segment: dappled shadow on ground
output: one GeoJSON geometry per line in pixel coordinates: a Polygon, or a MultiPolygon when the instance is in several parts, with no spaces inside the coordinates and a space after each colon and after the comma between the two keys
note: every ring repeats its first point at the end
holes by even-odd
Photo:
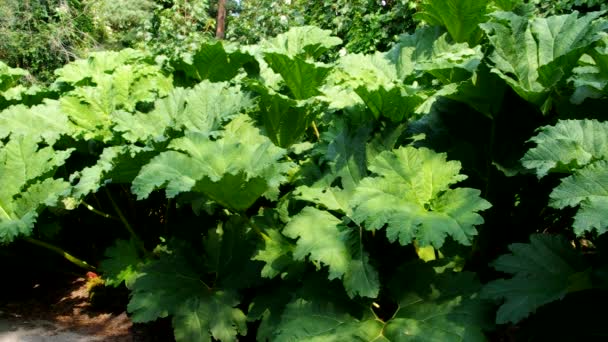
{"type": "Polygon", "coordinates": [[[132,323],[125,312],[109,312],[102,305],[99,309],[93,307],[89,300],[89,292],[86,279],[81,277],[74,279],[54,279],[47,282],[33,284],[32,289],[21,289],[14,298],[6,298],[0,302],[0,309],[2,317],[16,324],[26,326],[32,322],[51,322],[55,327],[44,327],[48,330],[65,331],[72,331],[93,337],[99,337],[103,341],[125,342],[134,340],[132,336],[132,323]]]}
{"type": "MultiPolygon", "coordinates": [[[[133,324],[125,312],[128,301],[128,290],[124,287],[120,289],[97,287],[91,299],[87,284],[88,277],[82,269],[72,266],[61,258],[35,246],[31,246],[19,240],[10,245],[0,247],[0,342],[5,342],[2,338],[2,333],[20,328],[30,331],[37,327],[49,332],[75,332],[88,337],[85,341],[128,342],[170,342],[174,340],[170,319],[162,319],[144,324],[133,324]]],[[[86,255],[81,250],[81,254],[91,260],[97,259],[86,255]]],[[[75,243],[67,244],[71,248],[79,244],[75,243]]]]}
{"type": "Polygon", "coordinates": [[[124,342],[142,342],[169,341],[173,340],[170,327],[166,322],[161,322],[150,325],[134,325],[124,311],[126,304],[126,291],[104,291],[103,287],[93,292],[93,297],[91,301],[90,282],[87,287],[87,278],[70,275],[58,277],[56,273],[53,277],[31,277],[37,281],[21,282],[19,288],[12,287],[12,291],[8,292],[3,291],[0,297],[0,321],[4,321],[5,329],[31,331],[42,328],[45,334],[51,335],[66,332],[72,332],[89,337],[91,341],[124,342]]]}

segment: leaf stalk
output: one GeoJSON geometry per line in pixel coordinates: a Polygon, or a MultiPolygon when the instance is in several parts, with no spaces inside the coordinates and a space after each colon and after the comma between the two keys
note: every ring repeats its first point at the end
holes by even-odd
{"type": "Polygon", "coordinates": [[[32,244],[39,246],[56,253],[62,256],[67,260],[79,267],[87,270],[91,271],[95,270],[95,267],[90,265],[85,261],[72,255],[66,251],[59,247],[43,241],[30,237],[25,237],[24,240],[32,244]]]}
{"type": "Polygon", "coordinates": [[[96,214],[105,218],[115,220],[120,221],[120,219],[115,217],[111,215],[101,211],[95,208],[91,205],[83,201],[82,203],[87,209],[96,214]]]}
{"type": "Polygon", "coordinates": [[[126,229],[134,240],[137,246],[143,254],[148,254],[146,250],[142,241],[135,232],[123,213],[120,208],[114,200],[110,192],[106,187],[104,189],[110,201],[113,208],[119,217],[120,220],[123,224],[126,229]]]}

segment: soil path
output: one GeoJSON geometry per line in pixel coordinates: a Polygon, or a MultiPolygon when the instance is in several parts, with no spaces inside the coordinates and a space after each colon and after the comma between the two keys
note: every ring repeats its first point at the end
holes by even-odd
{"type": "MultiPolygon", "coordinates": [[[[40,289],[37,294],[28,298],[0,303],[0,342],[140,342],[159,341],[162,334],[167,338],[166,334],[152,332],[148,326],[134,326],[125,312],[113,312],[107,309],[101,311],[90,304],[87,282],[84,278],[78,278],[63,286],[40,289]]],[[[103,298],[99,300],[113,301],[113,298],[107,299],[103,298]]]]}

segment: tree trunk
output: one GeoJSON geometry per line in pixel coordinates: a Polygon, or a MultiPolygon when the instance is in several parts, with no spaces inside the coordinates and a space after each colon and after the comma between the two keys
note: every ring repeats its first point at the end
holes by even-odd
{"type": "Polygon", "coordinates": [[[221,40],[225,38],[225,31],[226,9],[226,0],[218,0],[218,10],[216,24],[216,38],[221,40]]]}

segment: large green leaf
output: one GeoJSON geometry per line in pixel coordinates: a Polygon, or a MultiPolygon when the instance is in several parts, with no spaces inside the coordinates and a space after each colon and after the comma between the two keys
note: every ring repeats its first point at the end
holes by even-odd
{"type": "Polygon", "coordinates": [[[294,246],[291,241],[281,234],[280,230],[284,225],[277,210],[268,209],[264,209],[260,214],[252,218],[253,224],[261,230],[261,235],[263,239],[259,244],[251,260],[261,261],[265,263],[261,272],[262,277],[273,278],[280,274],[283,279],[294,270],[294,262],[292,253],[294,246]]]}
{"type": "Polygon", "coordinates": [[[333,107],[343,107],[358,104],[349,92],[354,90],[375,116],[385,116],[394,121],[399,121],[413,114],[425,97],[424,93],[418,88],[404,86],[403,81],[413,81],[426,72],[437,79],[443,84],[468,80],[476,70],[482,58],[481,47],[470,49],[467,43],[457,44],[449,43],[446,39],[447,35],[435,28],[425,27],[413,34],[402,36],[400,41],[389,53],[364,56],[358,55],[346,56],[340,59],[335,71],[328,78],[328,84],[323,89],[324,95],[333,107]]]}
{"type": "Polygon", "coordinates": [[[460,43],[467,42],[471,44],[475,44],[479,42],[481,35],[478,25],[485,21],[485,17],[489,0],[424,0],[419,4],[420,8],[416,16],[431,25],[440,26],[445,27],[455,41],[460,43]]]}
{"type": "Polygon", "coordinates": [[[189,247],[181,246],[168,253],[164,253],[159,260],[148,263],[141,270],[141,274],[132,286],[131,300],[128,305],[128,309],[134,322],[147,322],[163,316],[173,315],[173,324],[177,342],[198,341],[210,341],[211,337],[224,341],[235,341],[237,333],[246,334],[245,315],[240,309],[235,308],[238,304],[238,297],[232,292],[217,289],[213,289],[200,278],[200,265],[184,251],[189,247]]]}
{"type": "Polygon", "coordinates": [[[156,154],[153,150],[132,145],[120,145],[106,147],[101,154],[96,164],[73,173],[70,177],[70,181],[73,185],[71,195],[77,201],[92,193],[96,192],[107,183],[130,183],[137,174],[144,163],[147,163],[152,156],[156,154]]]}
{"type": "Polygon", "coordinates": [[[275,341],[370,341],[486,341],[483,331],[492,328],[492,323],[487,319],[491,308],[485,301],[479,299],[478,292],[480,286],[471,273],[449,274],[436,274],[429,265],[418,265],[418,267],[400,268],[395,280],[389,284],[390,298],[398,305],[391,317],[384,321],[375,315],[370,308],[362,313],[348,308],[336,301],[320,297],[297,298],[288,304],[281,317],[281,321],[275,330],[275,341]]]}
{"type": "Polygon", "coordinates": [[[68,121],[68,117],[62,112],[58,102],[53,100],[47,100],[45,104],[32,107],[27,107],[23,105],[12,106],[0,112],[0,138],[4,138],[9,135],[16,136],[22,135],[31,137],[35,139],[41,138],[51,146],[63,135],[70,135],[72,131],[68,121]]]}
{"type": "Polygon", "coordinates": [[[26,99],[32,97],[36,97],[34,93],[36,93],[35,89],[40,89],[39,87],[35,86],[28,88],[18,82],[29,74],[26,70],[18,68],[12,68],[0,60],[0,111],[9,106],[16,103],[25,103],[26,99]]]}
{"type": "Polygon", "coordinates": [[[256,240],[257,236],[248,226],[252,223],[239,216],[233,216],[224,222],[219,224],[215,229],[210,229],[203,240],[204,260],[204,266],[208,273],[213,273],[216,278],[214,282],[216,287],[229,288],[233,290],[247,289],[252,288],[259,282],[260,278],[261,268],[260,264],[251,260],[256,248],[256,240]]]}
{"type": "Polygon", "coordinates": [[[165,97],[155,101],[153,110],[147,113],[143,113],[137,112],[133,114],[126,112],[117,112],[114,119],[115,125],[114,130],[121,133],[122,137],[130,142],[145,141],[149,140],[158,141],[166,140],[165,132],[170,125],[174,123],[175,118],[180,116],[185,112],[187,117],[191,112],[186,109],[188,104],[187,100],[192,91],[181,88],[175,88],[165,97]]]}
{"type": "Polygon", "coordinates": [[[66,65],[61,68],[56,70],[55,73],[58,77],[56,83],[62,82],[74,84],[78,84],[87,79],[95,83],[104,78],[107,74],[112,72],[121,66],[141,63],[146,61],[149,57],[144,52],[131,49],[126,49],[119,51],[111,51],[93,52],[85,59],[79,59],[66,65]]]}
{"type": "Polygon", "coordinates": [[[365,223],[366,229],[372,230],[379,229],[387,225],[387,235],[390,241],[398,240],[403,245],[409,244],[415,239],[420,246],[432,245],[437,248],[442,246],[447,235],[462,244],[469,246],[477,233],[475,226],[485,222],[478,212],[489,208],[491,204],[479,197],[480,190],[465,188],[451,189],[451,185],[467,177],[459,174],[460,163],[456,161],[446,161],[446,155],[437,153],[425,148],[402,147],[396,150],[383,152],[369,164],[369,169],[378,176],[363,179],[358,186],[351,204],[353,208],[353,218],[356,222],[365,223]]]}
{"type": "Polygon", "coordinates": [[[137,242],[133,240],[128,241],[124,240],[116,240],[114,245],[106,249],[104,256],[107,258],[100,262],[99,270],[103,275],[105,281],[105,285],[117,287],[124,283],[128,288],[132,288],[135,281],[140,274],[140,269],[143,265],[144,261],[137,246],[137,242]]]}
{"type": "Polygon", "coordinates": [[[281,315],[285,307],[290,301],[292,299],[293,293],[285,286],[280,286],[280,285],[273,288],[266,288],[268,291],[257,294],[249,308],[248,315],[248,320],[251,321],[261,320],[256,336],[257,341],[268,341],[272,340],[281,321],[281,315]]]}
{"type": "Polygon", "coordinates": [[[29,74],[26,70],[18,68],[12,68],[7,65],[4,62],[0,61],[0,96],[5,91],[17,85],[17,83],[20,79],[29,74]]]}
{"type": "Polygon", "coordinates": [[[149,263],[141,269],[141,275],[133,285],[128,309],[134,322],[146,322],[175,313],[180,306],[184,304],[191,298],[201,295],[209,294],[209,290],[199,278],[196,268],[179,249],[177,253],[163,253],[160,259],[149,263]]]}
{"type": "Polygon", "coordinates": [[[349,201],[361,179],[367,175],[366,161],[367,156],[366,145],[370,137],[371,127],[367,126],[356,128],[351,126],[346,119],[332,121],[332,126],[320,136],[323,143],[316,146],[315,152],[322,156],[321,161],[329,166],[329,170],[318,179],[316,178],[308,185],[299,186],[293,193],[297,199],[309,202],[327,209],[343,213],[350,216],[352,212],[349,201]],[[333,183],[341,184],[339,186],[333,183]]]}
{"type": "Polygon", "coordinates": [[[275,53],[265,53],[264,58],[272,70],[281,75],[292,96],[297,100],[304,100],[320,94],[319,88],[320,88],[331,69],[330,67],[317,63],[308,62],[303,58],[297,56],[293,58],[283,54],[275,53]]]}
{"type": "MultiPolygon", "coordinates": [[[[411,34],[404,34],[400,37],[398,42],[389,52],[387,56],[395,65],[399,78],[403,80],[408,80],[417,77],[417,72],[422,71],[426,71],[426,68],[422,68],[417,65],[421,63],[429,62],[434,63],[432,59],[433,55],[433,47],[436,40],[441,36],[446,37],[445,31],[438,27],[422,26],[411,34]]],[[[440,68],[445,70],[445,67],[440,68]]]]}
{"type": "Polygon", "coordinates": [[[246,117],[242,116],[236,118],[227,126],[222,138],[211,141],[207,135],[191,133],[182,138],[173,140],[169,146],[172,151],[163,152],[143,168],[132,184],[132,191],[139,199],[146,198],[155,188],[166,187],[167,197],[173,197],[182,192],[189,191],[202,192],[218,203],[238,211],[246,209],[258,198],[263,195],[274,200],[278,194],[278,186],[286,180],[285,174],[293,167],[293,163],[280,161],[286,151],[275,146],[247,121],[246,117]]]}
{"type": "Polygon", "coordinates": [[[60,99],[62,111],[68,115],[69,120],[73,123],[77,136],[81,136],[87,139],[97,139],[108,141],[114,137],[111,129],[114,124],[115,118],[121,111],[133,112],[139,102],[153,102],[157,96],[165,96],[172,88],[171,79],[161,74],[158,67],[147,65],[124,65],[119,67],[111,74],[104,74],[97,77],[95,85],[78,87],[71,91],[65,96],[60,99]]]}
{"type": "Polygon", "coordinates": [[[608,160],[608,122],[599,122],[595,120],[559,120],[555,126],[548,126],[542,127],[537,135],[529,140],[537,143],[536,147],[530,149],[521,160],[524,167],[535,170],[538,177],[543,177],[550,172],[570,172],[599,159],[608,160]]]}
{"type": "MultiPolygon", "coordinates": [[[[465,81],[458,83],[455,92],[449,92],[444,96],[450,99],[465,103],[476,110],[484,114],[490,118],[495,118],[502,108],[503,104],[503,99],[507,86],[503,80],[498,76],[490,71],[486,64],[482,64],[476,71],[473,77],[465,81]]],[[[450,86],[449,84],[444,89],[450,86]]]]}
{"type": "Polygon", "coordinates": [[[490,57],[494,65],[493,71],[506,81],[522,98],[539,106],[545,113],[551,107],[551,103],[547,101],[554,86],[569,77],[578,60],[585,52],[591,48],[593,43],[601,38],[601,32],[606,26],[606,21],[598,18],[601,12],[593,12],[580,17],[577,12],[566,15],[530,19],[508,12],[494,12],[494,20],[480,25],[486,33],[494,50],[490,57]]]}
{"type": "Polygon", "coordinates": [[[172,120],[173,129],[181,129],[187,132],[198,132],[206,134],[219,129],[224,122],[232,118],[252,104],[249,98],[241,91],[239,87],[232,87],[225,83],[211,83],[207,81],[203,81],[191,89],[183,101],[178,97],[178,107],[168,113],[172,120]]]}
{"type": "Polygon", "coordinates": [[[513,275],[511,279],[494,280],[484,286],[482,293],[484,297],[496,299],[506,299],[497,312],[496,322],[500,324],[510,322],[517,323],[543,305],[563,298],[567,293],[585,289],[590,287],[590,281],[589,274],[585,272],[585,264],[581,257],[563,237],[537,234],[530,237],[530,244],[516,243],[509,246],[510,254],[503,255],[493,262],[493,267],[498,270],[513,275]]]}
{"type": "Polygon", "coordinates": [[[604,35],[599,43],[593,50],[589,51],[589,54],[593,59],[596,65],[602,73],[608,72],[608,35],[604,35]]]}
{"type": "Polygon", "coordinates": [[[364,103],[356,93],[355,89],[361,88],[374,89],[384,88],[390,90],[400,83],[397,77],[395,65],[382,53],[376,53],[372,55],[354,54],[349,54],[341,57],[326,79],[326,83],[322,88],[322,98],[329,103],[330,107],[341,109],[364,103]]]}
{"type": "Polygon", "coordinates": [[[234,51],[227,51],[226,47],[219,41],[212,43],[203,43],[193,54],[185,54],[182,59],[175,63],[175,70],[182,71],[189,77],[198,81],[208,80],[214,82],[228,81],[235,77],[243,67],[256,69],[257,63],[254,57],[238,50],[234,51]]]}
{"type": "Polygon", "coordinates": [[[317,342],[326,341],[330,342],[347,341],[390,341],[382,336],[382,330],[384,326],[381,321],[375,320],[371,317],[364,320],[358,320],[345,311],[335,307],[332,303],[302,299],[297,299],[287,305],[281,318],[281,322],[275,332],[276,337],[272,340],[279,342],[289,342],[296,341],[317,342]]]}
{"type": "Polygon", "coordinates": [[[389,118],[392,122],[400,122],[409,119],[414,113],[417,106],[423,102],[422,97],[414,90],[396,86],[390,89],[386,89],[382,87],[375,89],[371,89],[364,87],[360,87],[355,90],[376,119],[382,116],[389,118]]]}
{"type": "Polygon", "coordinates": [[[465,272],[457,273],[443,270],[440,274],[433,270],[432,263],[424,263],[420,262],[400,268],[394,279],[389,285],[391,296],[398,304],[395,314],[387,321],[383,331],[384,336],[391,341],[487,341],[483,331],[494,327],[489,316],[493,307],[479,297],[481,286],[473,273],[465,272]]]}
{"type": "Polygon", "coordinates": [[[264,245],[258,249],[252,260],[263,261],[265,264],[261,272],[262,277],[273,278],[283,272],[292,262],[291,254],[292,252],[293,246],[277,229],[268,229],[264,231],[264,245]]]}
{"type": "Polygon", "coordinates": [[[5,145],[0,148],[0,242],[10,242],[20,235],[29,235],[37,218],[39,209],[45,206],[54,206],[60,198],[68,193],[70,186],[67,181],[52,178],[52,174],[57,167],[63,165],[73,150],[56,151],[49,147],[39,148],[36,140],[26,137],[18,137],[12,139],[5,145]]]}
{"type": "Polygon", "coordinates": [[[542,127],[538,135],[530,139],[538,145],[529,150],[522,159],[523,166],[529,169],[535,169],[539,178],[544,176],[549,172],[571,173],[569,177],[562,179],[561,183],[550,193],[550,206],[560,209],[567,207],[581,206],[574,218],[574,230],[577,235],[582,235],[589,231],[595,230],[600,234],[604,233],[608,227],[608,192],[604,185],[608,180],[608,123],[594,120],[559,120],[555,126],[548,126],[542,127]]]}
{"type": "MultiPolygon", "coordinates": [[[[343,189],[349,193],[343,195],[350,196],[361,179],[367,176],[366,163],[367,163],[366,144],[370,137],[371,127],[364,125],[361,127],[351,127],[347,120],[335,120],[332,127],[322,135],[322,139],[328,142],[326,149],[322,151],[322,160],[328,163],[331,172],[332,178],[339,178],[343,189]]],[[[348,213],[350,208],[346,209],[342,208],[344,212],[348,213]]],[[[330,186],[324,186],[325,190],[330,186]]]]}
{"type": "MultiPolygon", "coordinates": [[[[443,86],[428,101],[435,101],[434,97],[445,96],[455,100],[463,102],[489,116],[495,115],[500,107],[505,84],[499,77],[489,74],[489,70],[480,63],[483,58],[482,47],[477,46],[471,49],[467,43],[456,43],[449,41],[448,35],[438,28],[425,26],[417,29],[413,34],[406,34],[401,36],[399,41],[386,56],[396,65],[399,78],[408,81],[420,82],[425,73],[436,79],[430,86],[435,89],[438,84],[443,86]]],[[[422,108],[429,106],[431,104],[424,104],[422,108]]],[[[429,112],[426,108],[420,112],[429,112]]]]}
{"type": "Polygon", "coordinates": [[[214,340],[225,341],[238,341],[237,334],[242,335],[246,335],[247,331],[246,318],[245,314],[239,309],[234,307],[240,302],[233,294],[221,291],[216,291],[212,296],[200,298],[200,297],[190,299],[176,310],[173,320],[174,333],[176,342],[192,342],[190,341],[210,342],[214,340]]]}
{"type": "Polygon", "coordinates": [[[396,66],[399,78],[405,80],[413,79],[413,76],[418,76],[422,73],[428,73],[440,80],[444,84],[461,81],[470,77],[480,63],[483,56],[480,45],[472,48],[466,43],[454,43],[449,41],[446,33],[436,27],[425,26],[418,29],[412,34],[405,34],[401,36],[399,41],[388,54],[387,56],[396,66]]]}
{"type": "Polygon", "coordinates": [[[305,58],[309,58],[316,59],[329,49],[342,43],[341,39],[331,36],[331,31],[312,26],[302,26],[300,27],[291,27],[286,33],[280,34],[273,38],[264,41],[260,44],[265,51],[278,53],[292,57],[297,56],[301,56],[305,58]]]}
{"type": "Polygon", "coordinates": [[[378,294],[380,285],[377,272],[369,263],[368,256],[364,249],[358,232],[354,229],[343,225],[341,220],[329,213],[312,207],[306,207],[288,223],[282,233],[289,237],[298,239],[293,255],[295,260],[302,260],[308,256],[311,261],[322,263],[329,267],[329,279],[343,278],[345,288],[350,297],[358,296],[375,298],[378,294]]]}
{"type": "Polygon", "coordinates": [[[273,94],[267,93],[261,95],[259,103],[260,113],[260,120],[264,127],[267,135],[273,143],[280,147],[287,148],[298,141],[310,126],[315,117],[316,113],[307,102],[296,101],[279,94],[273,94]]]}
{"type": "Polygon", "coordinates": [[[587,99],[598,99],[605,98],[608,91],[608,77],[606,72],[602,72],[597,66],[590,66],[577,67],[573,69],[573,76],[571,79],[575,90],[572,95],[570,100],[573,104],[580,105],[587,99]]]}
{"type": "Polygon", "coordinates": [[[323,207],[329,210],[337,211],[348,214],[350,211],[349,200],[351,192],[334,186],[333,187],[325,182],[322,181],[311,186],[299,186],[294,192],[295,198],[301,200],[314,203],[323,207]]]}
{"type": "Polygon", "coordinates": [[[563,179],[561,183],[551,192],[549,205],[556,208],[562,209],[568,206],[574,207],[580,206],[575,216],[573,225],[574,231],[577,235],[582,236],[587,232],[596,230],[598,234],[604,234],[608,229],[608,160],[600,160],[576,171],[573,175],[563,179]]]}
{"type": "Polygon", "coordinates": [[[570,100],[574,104],[579,104],[583,103],[585,99],[589,98],[593,99],[606,98],[608,91],[608,36],[604,36],[600,44],[588,52],[591,60],[587,59],[585,63],[579,62],[580,66],[573,69],[573,75],[570,79],[575,87],[575,90],[570,100]]]}
{"type": "Polygon", "coordinates": [[[370,88],[374,88],[382,86],[389,87],[399,81],[397,77],[395,64],[391,62],[386,53],[375,52],[377,53],[367,55],[361,54],[347,54],[339,59],[336,66],[332,71],[332,78],[336,84],[343,84],[345,87],[355,89],[361,86],[365,86],[370,88]]]}
{"type": "Polygon", "coordinates": [[[116,125],[113,130],[123,132],[122,136],[132,142],[153,140],[157,141],[166,139],[165,134],[168,129],[180,130],[205,134],[209,134],[220,129],[222,124],[232,118],[251,105],[251,100],[239,88],[224,82],[212,83],[206,80],[190,89],[176,88],[166,97],[155,102],[155,108],[151,112],[131,114],[123,111],[115,113],[114,118],[116,125]]]}
{"type": "Polygon", "coordinates": [[[57,94],[57,89],[53,88],[49,88],[35,84],[27,87],[21,84],[17,85],[3,92],[0,92],[0,110],[8,107],[12,105],[21,104],[28,106],[38,105],[44,102],[50,101],[51,98],[55,98],[57,94]]]}

